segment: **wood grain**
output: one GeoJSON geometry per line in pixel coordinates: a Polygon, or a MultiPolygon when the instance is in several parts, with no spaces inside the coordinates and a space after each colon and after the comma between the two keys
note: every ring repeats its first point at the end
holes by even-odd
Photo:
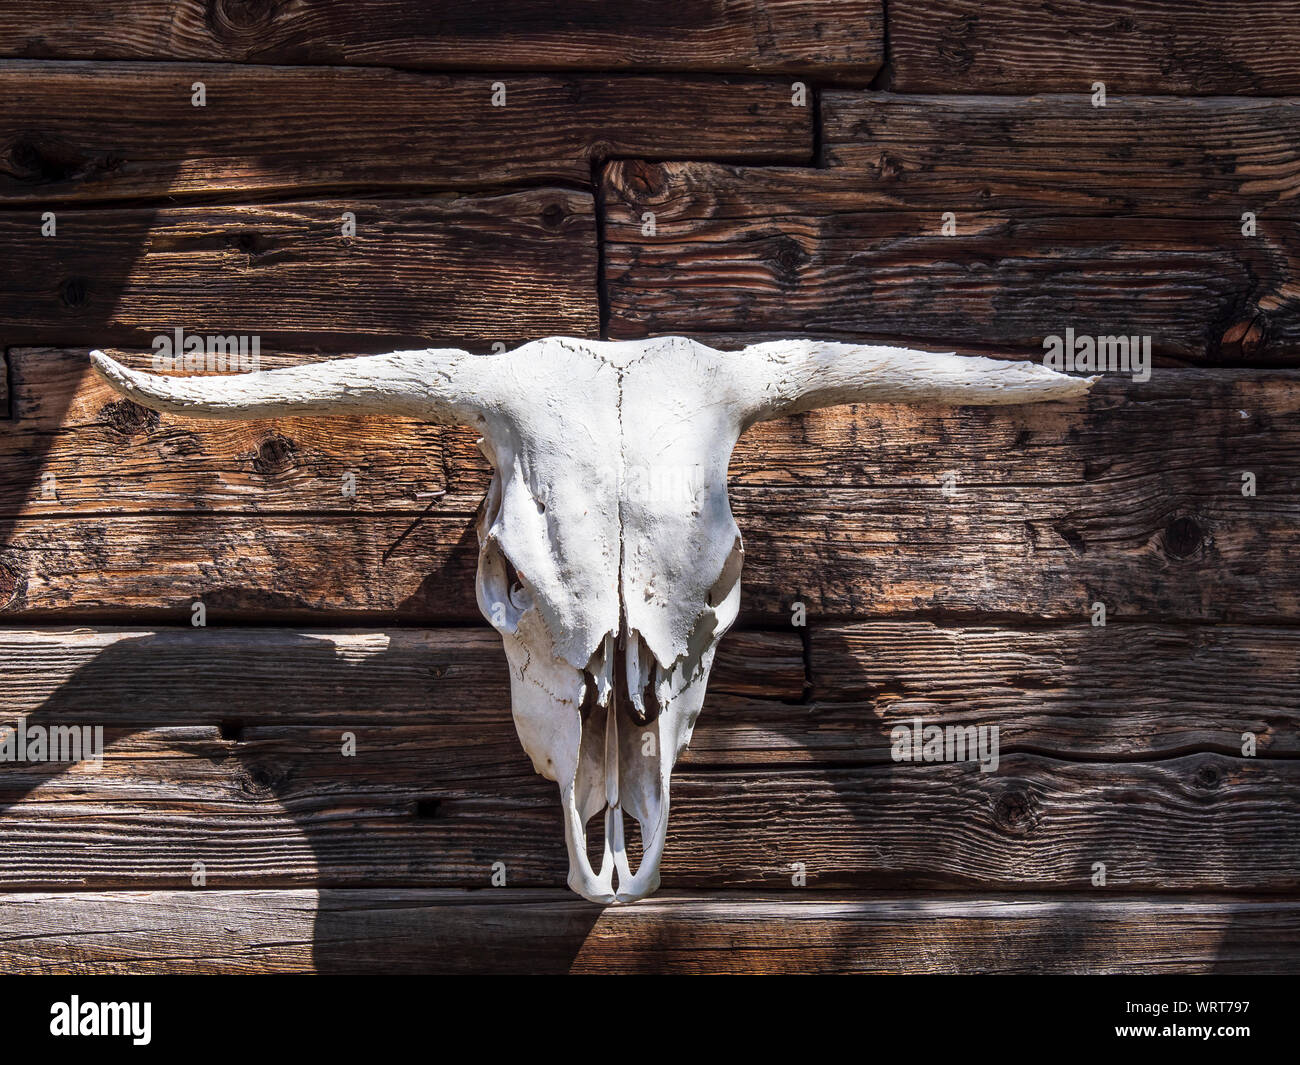
{"type": "Polygon", "coordinates": [[[812,719],[818,723],[818,760],[838,746],[850,747],[868,720],[886,731],[915,720],[944,725],[998,724],[1001,748],[1035,751],[1067,758],[1106,757],[1121,760],[1168,758],[1200,750],[1241,756],[1245,734],[1250,733],[1259,756],[1296,757],[1300,749],[1300,632],[1293,628],[1210,626],[1088,625],[1036,628],[941,626],[923,622],[878,622],[811,629],[812,719]]]}
{"type": "Polygon", "coordinates": [[[593,163],[612,156],[724,159],[759,162],[805,162],[812,156],[811,108],[794,106],[788,81],[718,78],[479,76],[428,75],[387,70],[150,63],[51,63],[0,60],[0,202],[42,204],[52,201],[290,193],[301,198],[314,190],[444,190],[555,182],[590,185],[593,163]],[[493,106],[494,84],[505,79],[504,106],[493,106]],[[196,81],[206,88],[206,106],[191,103],[196,81]]]}
{"type": "MultiPolygon", "coordinates": [[[[814,626],[835,618],[929,615],[986,624],[1001,618],[1088,620],[1094,602],[1105,602],[1111,620],[1285,623],[1300,611],[1300,585],[1291,577],[1290,552],[1300,511],[1300,379],[1294,371],[1158,369],[1146,384],[1103,379],[1086,403],[999,409],[924,410],[875,406],[842,407],[762,426],[741,439],[730,470],[732,505],[747,543],[743,605],[750,620],[788,626],[793,602],[804,602],[814,626]],[[1246,473],[1256,477],[1256,496],[1241,494],[1246,473]]],[[[38,379],[51,384],[51,412],[26,377],[15,399],[22,416],[0,435],[0,466],[12,488],[0,496],[0,606],[8,617],[187,624],[193,599],[205,601],[213,623],[289,621],[299,624],[474,621],[475,516],[489,472],[469,430],[434,436],[414,424],[392,423],[384,440],[363,436],[361,423],[292,421],[213,426],[122,407],[76,377],[82,358],[16,352],[15,367],[64,367],[38,379]],[[341,498],[336,477],[349,463],[361,472],[356,503],[341,498]],[[55,473],[55,499],[42,499],[42,472],[55,473]]]]}
{"type": "Polygon", "coordinates": [[[1050,5],[1031,0],[888,0],[891,87],[900,92],[985,92],[998,93],[1075,92],[1086,97],[1094,80],[1103,80],[1109,92],[1144,92],[1207,96],[1237,94],[1280,96],[1300,93],[1300,4],[1293,0],[1128,0],[1098,4],[1093,0],[1055,0],[1050,5]]]}
{"type": "MultiPolygon", "coordinates": [[[[804,652],[798,632],[731,631],[722,641],[710,680],[706,711],[686,759],[698,765],[791,766],[881,763],[891,760],[883,735],[917,717],[945,725],[997,724],[1002,748],[1077,760],[1164,758],[1204,751],[1240,756],[1245,732],[1255,736],[1259,757],[1292,757],[1300,750],[1300,635],[1294,629],[1245,626],[1070,625],[1041,628],[942,626],[921,622],[878,622],[810,629],[811,690],[805,698],[804,652]]],[[[199,725],[233,728],[327,724],[362,718],[366,724],[505,728],[511,701],[505,661],[498,635],[482,627],[461,629],[311,630],[252,628],[89,629],[0,629],[0,666],[6,679],[5,713],[57,724],[81,724],[90,716],[111,730],[199,725]]]]}
{"type": "Polygon", "coordinates": [[[46,0],[14,0],[0,15],[0,55],[37,58],[226,60],[247,63],[319,63],[492,70],[629,69],[795,73],[869,81],[880,63],[884,22],[880,0],[733,0],[668,7],[656,0],[627,0],[613,5],[594,0],[499,0],[470,7],[441,0],[358,0],[342,8],[325,0],[308,0],[288,6],[243,4],[224,0],[139,0],[110,16],[93,0],[56,4],[46,0]]]}
{"type": "Polygon", "coordinates": [[[276,344],[357,352],[430,345],[434,339],[486,351],[497,340],[511,344],[556,332],[595,336],[601,328],[596,289],[595,222],[591,195],[567,189],[541,188],[499,195],[422,200],[327,200],[266,205],[59,212],[59,237],[41,237],[38,211],[0,212],[0,241],[12,252],[0,262],[0,330],[8,343],[151,346],[154,337],[181,328],[190,333],[257,335],[268,354],[276,344]],[[343,236],[344,211],[355,214],[356,235],[343,236]]]}
{"type": "MultiPolygon", "coordinates": [[[[1164,215],[1240,222],[1244,211],[1268,219],[1300,217],[1300,148],[1294,131],[1300,126],[1300,101],[1293,99],[1233,99],[1111,95],[1105,108],[1093,108],[1084,95],[986,96],[909,96],[890,93],[828,91],[821,94],[822,162],[863,172],[861,194],[874,193],[885,206],[901,209],[1016,211],[1017,216],[1086,213],[1164,215]]],[[[1227,246],[1231,229],[1215,226],[1227,246]]]]}
{"type": "Polygon", "coordinates": [[[501,889],[477,892],[410,890],[84,892],[15,894],[0,897],[0,966],[10,973],[247,973],[280,972],[365,973],[873,973],[1295,973],[1300,934],[1300,904],[1285,900],[1077,895],[1014,898],[960,895],[931,898],[804,893],[661,895],[628,907],[599,908],[558,892],[501,889]]]}
{"type": "Polygon", "coordinates": [[[1264,219],[1255,237],[1243,237],[1238,220],[1030,215],[955,207],[955,235],[943,236],[941,210],[888,210],[871,171],[731,167],[690,163],[648,164],[626,161],[605,168],[605,273],[610,303],[609,334],[615,339],[657,334],[772,333],[903,340],[929,346],[1017,348],[1042,355],[1044,338],[1073,327],[1077,334],[1148,336],[1155,355],[1204,363],[1295,363],[1300,356],[1300,305],[1291,282],[1300,245],[1300,221],[1264,219]],[[647,236],[642,220],[647,211],[655,215],[655,233],[647,236]]]}
{"type": "Polygon", "coordinates": [[[109,14],[88,0],[12,0],[0,13],[0,408],[0,620],[0,708],[0,725],[103,725],[109,746],[103,767],[0,762],[0,967],[11,972],[1300,972],[1300,581],[1291,575],[1300,500],[1300,250],[1300,0],[890,2],[890,93],[865,91],[884,56],[881,0],[750,0],[692,5],[361,0],[356,4],[145,0],[109,14]],[[441,342],[480,351],[545,335],[689,333],[724,347],[781,334],[882,340],[1024,358],[1059,332],[1150,334],[1160,362],[1149,382],[1105,378],[1086,402],[993,411],[848,406],[756,427],[735,450],[729,480],[747,551],[744,624],[722,641],[705,711],[677,772],[662,895],[604,911],[571,896],[555,786],[535,775],[515,736],[504,653],[473,603],[474,515],[489,474],[472,432],[376,418],[203,424],[144,411],[88,376],[85,349],[101,345],[142,366],[151,337],[172,330],[260,335],[264,367],[441,342]],[[895,762],[890,730],[916,722],[999,729],[1000,766],[895,762]],[[207,604],[209,628],[188,626],[194,600],[207,604]],[[794,107],[792,81],[823,90],[794,107]],[[808,608],[809,629],[790,626],[792,604],[808,608]],[[487,889],[498,860],[510,887],[487,889]]]}
{"type": "MultiPolygon", "coordinates": [[[[802,703],[802,659],[794,633],[738,633],[724,640],[705,713],[676,776],[666,882],[678,888],[783,887],[791,862],[805,861],[813,888],[1023,889],[1086,887],[1095,861],[1106,862],[1111,886],[1163,890],[1294,890],[1300,828],[1300,761],[1293,759],[1297,642],[1290,630],[1110,626],[1100,632],[947,629],[903,623],[811,632],[815,703],[802,703]],[[942,724],[995,724],[1001,729],[999,770],[983,774],[972,764],[902,764],[889,757],[892,727],[914,716],[942,724]],[[1259,753],[1244,758],[1236,741],[1243,730],[1259,731],[1259,753]]],[[[559,886],[567,869],[553,785],[533,773],[513,731],[499,641],[488,631],[295,632],[215,629],[156,631],[0,631],[0,663],[8,682],[7,725],[103,725],[108,746],[104,765],[0,764],[0,882],[10,889],[184,886],[196,861],[204,863],[211,887],[482,885],[494,860],[506,861],[511,885],[559,886]],[[340,756],[345,731],[357,737],[356,756],[340,756]]]]}
{"type": "MultiPolygon", "coordinates": [[[[167,418],[125,399],[91,370],[85,349],[22,348],[13,350],[13,423],[0,432],[0,513],[119,512],[124,509],[343,512],[409,511],[414,518],[447,488],[448,476],[443,430],[435,425],[393,417],[298,418],[269,421],[207,421],[167,418]],[[344,495],[347,474],[352,474],[355,495],[344,495]]],[[[328,360],[331,355],[292,353],[272,349],[260,353],[261,370],[328,360]]],[[[151,354],[109,348],[109,353],[141,369],[151,369],[151,354]]]]}
{"type": "MultiPolygon", "coordinates": [[[[511,886],[563,887],[568,870],[556,786],[534,773],[504,710],[497,725],[368,726],[364,713],[341,714],[333,725],[247,727],[233,740],[210,724],[106,734],[104,764],[0,763],[0,888],[22,890],[186,887],[199,861],[210,887],[489,886],[493,862],[504,861],[511,886]],[[356,755],[341,753],[348,734],[356,737],[356,755]]],[[[673,814],[663,866],[665,888],[788,889],[793,863],[804,863],[809,886],[818,890],[1086,890],[1101,862],[1112,890],[1294,892],[1300,877],[1300,759],[1232,757],[1206,752],[1145,761],[1077,761],[1029,753],[1002,752],[996,771],[984,773],[975,762],[782,765],[758,754],[730,765],[686,758],[673,774],[673,814]]],[[[889,746],[888,730],[877,722],[876,746],[889,746]]]]}
{"type": "MultiPolygon", "coordinates": [[[[280,628],[66,629],[27,630],[0,628],[0,665],[7,680],[3,720],[11,724],[19,714],[38,715],[42,720],[73,723],[91,713],[110,730],[236,722],[242,727],[324,724],[359,716],[369,725],[487,726],[498,731],[508,723],[510,703],[508,672],[500,637],[484,625],[476,628],[300,631],[280,628]]],[[[763,702],[765,715],[792,726],[800,711],[783,709],[800,701],[805,685],[803,645],[798,633],[733,630],[720,643],[709,685],[710,707],[743,722],[763,702]]]]}

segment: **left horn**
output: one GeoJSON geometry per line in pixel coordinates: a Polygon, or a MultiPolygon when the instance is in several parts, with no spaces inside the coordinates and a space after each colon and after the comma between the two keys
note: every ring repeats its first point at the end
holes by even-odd
{"type": "Polygon", "coordinates": [[[484,372],[484,363],[504,356],[476,356],[458,349],[425,349],[351,358],[246,374],[184,378],[161,376],[130,370],[98,350],[89,353],[95,369],[120,393],[148,408],[198,418],[245,418],[378,412],[421,417],[439,421],[465,422],[492,403],[491,384],[495,376],[484,372]]]}

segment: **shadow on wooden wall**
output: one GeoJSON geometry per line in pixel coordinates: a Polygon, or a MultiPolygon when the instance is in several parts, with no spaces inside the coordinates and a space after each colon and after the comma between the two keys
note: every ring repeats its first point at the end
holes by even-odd
{"type": "MultiPolygon", "coordinates": [[[[1,863],[8,890],[46,890],[61,881],[122,891],[187,889],[200,861],[208,892],[284,889],[310,887],[317,891],[312,956],[317,971],[569,970],[601,956],[587,941],[605,911],[566,894],[555,899],[567,868],[554,785],[534,775],[516,741],[507,709],[468,708],[459,727],[445,710],[429,713],[435,725],[412,725],[418,709],[372,693],[413,665],[409,648],[373,653],[358,667],[329,639],[295,634],[259,650],[244,631],[237,663],[215,629],[199,642],[175,633],[120,637],[79,668],[26,717],[27,729],[105,723],[106,769],[79,766],[48,800],[40,792],[68,767],[40,762],[10,767],[4,777],[0,808],[21,811],[28,831],[15,831],[1,863]],[[478,885],[464,905],[438,907],[403,899],[403,888],[465,889],[478,885]],[[375,761],[338,757],[343,729],[352,730],[375,761]],[[509,857],[511,888],[487,888],[489,866],[509,857]],[[320,705],[322,689],[347,691],[355,712],[320,705]],[[523,916],[543,886],[549,908],[532,922],[523,916]],[[130,690],[153,692],[148,708],[123,701],[130,690]],[[246,679],[236,699],[221,680],[234,673],[246,679]],[[509,937],[503,936],[503,908],[518,904],[509,937]],[[316,688],[285,677],[290,659],[293,675],[321,678],[316,688]],[[361,906],[355,888],[384,887],[361,906]],[[213,720],[227,701],[240,716],[213,720]],[[407,940],[399,950],[382,944],[394,936],[407,940]]],[[[1000,773],[981,775],[976,765],[909,766],[888,759],[890,722],[881,716],[842,743],[859,754],[841,765],[829,757],[782,785],[743,773],[731,781],[738,793],[718,804],[716,781],[727,767],[709,767],[709,705],[705,705],[703,753],[677,772],[679,832],[670,832],[665,891],[764,889],[776,930],[784,907],[794,936],[806,890],[773,891],[760,874],[794,855],[809,859],[822,898],[863,891],[861,920],[870,920],[874,900],[893,892],[1014,891],[1002,900],[1034,910],[1035,933],[983,941],[936,907],[933,893],[898,905],[894,934],[913,944],[917,957],[873,960],[897,968],[944,968],[951,943],[960,939],[963,970],[1039,969],[1047,957],[1118,969],[1156,929],[1135,919],[1120,894],[1171,887],[1250,893],[1284,890],[1291,874],[1284,860],[1271,879],[1265,868],[1280,852],[1248,831],[1214,830],[1197,814],[1232,774],[1231,759],[1207,754],[1141,765],[1137,779],[1096,780],[1096,769],[1004,748],[1000,773]],[[1116,880],[1089,899],[1044,897],[1072,880],[1084,887],[1091,855],[1106,856],[1116,880]],[[821,839],[847,859],[838,870],[820,868],[810,851],[821,839]],[[790,835],[782,821],[806,798],[817,821],[790,835]],[[1201,848],[1185,847],[1199,831],[1201,848]]],[[[1227,908],[1215,932],[1225,967],[1259,955],[1260,915],[1227,908]]],[[[822,941],[806,961],[820,969],[862,967],[863,943],[850,936],[844,944],[822,941]]],[[[673,952],[674,936],[692,943],[698,929],[671,920],[655,928],[647,965],[673,952]]],[[[1097,678],[1087,673],[1053,692],[1065,704],[1086,703],[1097,678]]],[[[189,933],[220,935],[197,914],[189,933]]],[[[1249,788],[1262,800],[1268,782],[1249,788]]]]}

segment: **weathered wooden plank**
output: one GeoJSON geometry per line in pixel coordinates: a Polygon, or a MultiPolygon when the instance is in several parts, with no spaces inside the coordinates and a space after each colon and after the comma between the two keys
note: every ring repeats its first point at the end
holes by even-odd
{"type": "Polygon", "coordinates": [[[0,203],[45,203],[56,200],[260,193],[350,188],[434,190],[545,182],[590,183],[593,163],[611,156],[710,158],[760,162],[809,160],[812,148],[811,109],[793,105],[789,81],[716,78],[477,76],[438,76],[386,70],[201,64],[50,63],[0,60],[0,203]],[[199,81],[207,93],[204,107],[191,102],[199,81]]]}
{"type": "MultiPolygon", "coordinates": [[[[185,887],[201,862],[209,887],[488,886],[494,861],[504,862],[513,886],[563,886],[568,870],[555,785],[534,774],[503,710],[498,724],[370,727],[361,713],[329,726],[257,726],[225,739],[214,725],[107,733],[104,763],[0,762],[0,884],[7,890],[185,887]],[[345,732],[356,737],[356,754],[344,756],[345,732]]],[[[889,762],[825,767],[784,766],[755,758],[749,765],[718,765],[688,757],[674,774],[673,813],[663,871],[666,888],[789,888],[793,863],[802,863],[814,889],[1086,890],[1102,862],[1111,889],[1294,892],[1300,880],[1300,760],[1232,757],[1206,752],[1147,762],[1075,761],[1029,753],[1000,752],[996,771],[983,772],[976,763],[889,762]]],[[[891,742],[885,724],[877,723],[879,746],[891,742]]]]}
{"type": "Polygon", "coordinates": [[[342,8],[325,0],[309,0],[287,7],[260,7],[195,0],[144,0],[109,15],[92,0],[57,5],[47,0],[17,0],[0,12],[0,55],[31,58],[182,59],[291,64],[331,63],[397,67],[496,70],[618,69],[782,73],[803,73],[868,82],[880,64],[884,23],[880,0],[734,0],[669,8],[655,0],[629,0],[615,5],[567,0],[497,0],[486,7],[422,0],[361,0],[342,8]]]}
{"type": "MultiPolygon", "coordinates": [[[[408,511],[417,516],[447,487],[447,469],[441,427],[407,419],[380,416],[264,421],[207,421],[167,418],[125,400],[90,369],[86,349],[25,348],[12,350],[13,423],[0,432],[0,514],[153,510],[340,511],[345,512],[408,511]]],[[[263,351],[258,358],[261,370],[319,360],[322,356],[263,351]]],[[[150,369],[151,357],[135,352],[124,360],[142,369],[150,369]]]]}
{"type": "Polygon", "coordinates": [[[1300,4],[1293,0],[1128,0],[1121,4],[1099,4],[1090,0],[1055,0],[1050,5],[1033,0],[946,0],[941,6],[926,0],[890,0],[888,7],[891,87],[901,92],[1089,92],[1094,80],[1104,80],[1109,92],[1144,92],[1187,95],[1253,94],[1279,96],[1300,93],[1300,4]]]}
{"type": "Polygon", "coordinates": [[[867,897],[802,893],[657,896],[628,907],[599,908],[556,892],[507,889],[477,892],[408,889],[383,891],[346,890],[89,892],[13,894],[0,897],[0,968],[9,973],[246,973],[279,972],[365,973],[932,973],[1294,973],[1300,970],[1300,905],[1293,901],[1206,897],[1048,896],[1011,899],[963,895],[867,897]]]}
{"type": "Polygon", "coordinates": [[[360,622],[478,620],[473,581],[477,563],[474,501],[457,510],[440,502],[427,515],[307,514],[275,516],[228,514],[127,515],[110,517],[24,519],[0,523],[0,610],[10,615],[32,611],[48,620],[97,618],[168,624],[187,623],[196,596],[206,604],[209,625],[254,617],[265,623],[356,620],[360,622]]]}
{"type": "MultiPolygon", "coordinates": [[[[997,725],[1002,749],[1032,750],[1067,757],[1170,757],[1202,749],[1240,755],[1248,733],[1259,755],[1295,756],[1300,750],[1300,632],[1293,628],[1205,626],[1091,625],[1025,629],[1001,627],[946,627],[923,622],[883,622],[811,629],[812,716],[846,746],[860,737],[864,723],[886,731],[917,719],[945,726],[997,725]]],[[[829,735],[820,742],[828,749],[836,742],[829,735]]]]}
{"type": "MultiPolygon", "coordinates": [[[[1148,383],[1102,380],[1086,403],[938,411],[862,406],[825,411],[760,427],[741,441],[731,467],[733,507],[746,541],[745,608],[751,620],[788,625],[792,602],[804,602],[814,625],[832,618],[929,614],[944,617],[1085,619],[1100,600],[1112,619],[1284,623],[1300,614],[1300,582],[1289,559],[1300,508],[1300,379],[1295,373],[1157,369],[1148,383]],[[1243,495],[1243,474],[1254,474],[1256,496],[1243,495]]],[[[448,494],[395,512],[315,513],[309,498],[287,503],[303,467],[334,471],[343,460],[307,446],[334,424],[267,423],[265,440],[289,440],[292,462],[282,487],[240,450],[238,430],[163,418],[131,432],[93,426],[73,400],[68,439],[0,435],[0,464],[17,478],[0,531],[0,606],[10,618],[187,623],[192,601],[202,597],[213,625],[248,618],[315,624],[352,617],[362,624],[479,620],[472,592],[476,553],[473,523],[488,471],[468,431],[447,432],[427,453],[448,494]],[[40,469],[56,472],[57,499],[40,501],[40,469]],[[174,455],[190,433],[198,451],[174,455]]],[[[423,446],[402,463],[370,467],[361,488],[399,502],[416,491],[423,446]]]]}
{"type": "Polygon", "coordinates": [[[1254,237],[1244,237],[1236,219],[1057,216],[965,209],[954,203],[956,233],[945,237],[941,210],[885,210],[877,179],[870,171],[743,168],[687,163],[649,164],[625,161],[605,167],[605,272],[610,302],[609,334],[616,339],[650,334],[815,333],[850,338],[903,339],[920,344],[1028,349],[1042,355],[1044,338],[1073,328],[1077,334],[1147,336],[1156,355],[1209,363],[1242,360],[1295,363],[1300,356],[1300,304],[1290,280],[1300,243],[1300,221],[1263,218],[1254,237]],[[641,221],[647,211],[656,216],[653,235],[641,221]]]}
{"type": "MultiPolygon", "coordinates": [[[[109,730],[237,722],[248,727],[331,722],[363,716],[366,724],[508,725],[510,697],[507,667],[499,635],[485,627],[435,630],[400,628],[378,631],[300,631],[252,628],[0,630],[0,671],[6,680],[2,721],[20,714],[38,715],[42,720],[74,722],[90,713],[109,730]]],[[[803,645],[798,634],[733,630],[720,643],[709,685],[710,706],[725,707],[738,718],[753,717],[757,702],[770,702],[769,715],[800,699],[805,685],[803,645]]]]}
{"type": "MultiPolygon", "coordinates": [[[[919,622],[879,622],[811,629],[812,702],[804,701],[803,644],[795,632],[732,631],[722,641],[710,681],[706,712],[694,736],[687,763],[734,766],[883,763],[890,760],[888,731],[919,716],[936,724],[997,724],[1001,747],[1077,760],[1169,757],[1201,750],[1241,754],[1243,732],[1255,736],[1260,757],[1300,753],[1300,634],[1292,628],[1117,625],[1030,629],[938,626],[919,622]]],[[[135,728],[194,725],[246,728],[363,719],[367,725],[471,725],[499,731],[509,745],[509,684],[499,637],[485,629],[322,631],[246,628],[170,629],[0,629],[0,674],[6,678],[3,712],[55,724],[80,724],[89,716],[115,734],[135,728]]]]}
{"type": "Polygon", "coordinates": [[[539,188],[502,195],[410,201],[342,200],[243,206],[60,212],[57,237],[42,237],[37,211],[0,212],[0,241],[10,252],[0,262],[0,329],[8,342],[149,346],[179,327],[190,333],[258,336],[264,348],[277,343],[348,350],[383,350],[385,344],[429,345],[432,337],[486,347],[495,339],[511,343],[557,332],[592,334],[599,330],[594,216],[591,195],[567,189],[539,188]],[[343,236],[343,215],[348,210],[356,217],[356,236],[343,236]]]}
{"type": "MultiPolygon", "coordinates": [[[[1300,127],[1300,100],[1110,96],[1105,108],[1094,108],[1086,95],[944,97],[829,91],[820,95],[824,163],[862,171],[862,196],[872,193],[890,207],[954,212],[999,210],[1026,213],[1117,213],[1229,219],[1240,226],[1244,211],[1265,218],[1300,217],[1300,148],[1294,131],[1300,127]]],[[[1214,227],[1226,242],[1231,228],[1214,227]]]]}

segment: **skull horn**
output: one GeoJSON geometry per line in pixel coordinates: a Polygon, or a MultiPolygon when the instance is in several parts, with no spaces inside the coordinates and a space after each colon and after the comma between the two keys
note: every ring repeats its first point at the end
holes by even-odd
{"type": "Polygon", "coordinates": [[[456,349],[424,349],[327,361],[305,366],[234,375],[184,378],[160,376],[130,370],[98,350],[89,353],[95,369],[120,393],[148,408],[197,418],[245,418],[378,412],[419,417],[441,422],[468,422],[491,404],[492,374],[485,372],[485,362],[506,356],[478,356],[456,349]]]}
{"type": "Polygon", "coordinates": [[[736,353],[738,386],[745,394],[746,424],[829,406],[854,402],[935,405],[1008,405],[1068,399],[1086,394],[1098,377],[1073,377],[1030,361],[1009,361],[904,348],[799,340],[754,344],[736,353]]]}

